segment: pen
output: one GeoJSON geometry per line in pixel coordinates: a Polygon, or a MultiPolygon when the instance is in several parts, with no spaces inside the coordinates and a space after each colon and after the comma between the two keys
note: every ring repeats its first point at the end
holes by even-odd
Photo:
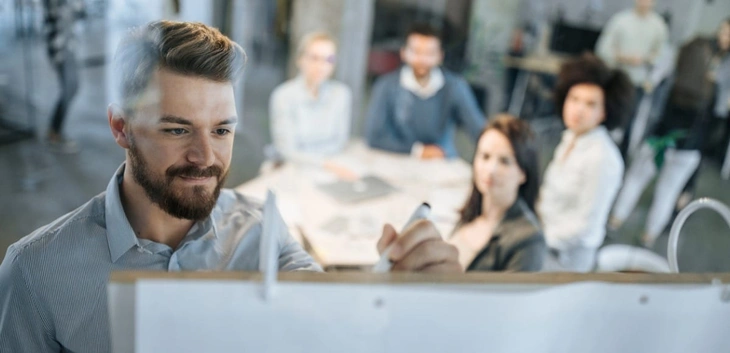
{"type": "MultiPolygon", "coordinates": [[[[406,223],[402,230],[401,229],[401,234],[411,225],[417,221],[423,219],[427,219],[430,214],[431,208],[429,204],[424,202],[417,208],[406,223]]],[[[392,264],[389,258],[390,253],[392,248],[392,243],[383,252],[379,260],[372,269],[373,272],[379,273],[386,272],[390,271],[392,264]]]]}

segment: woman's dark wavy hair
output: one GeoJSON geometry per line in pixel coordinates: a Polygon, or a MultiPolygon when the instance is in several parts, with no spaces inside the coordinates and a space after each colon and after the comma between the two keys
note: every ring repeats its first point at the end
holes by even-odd
{"type": "MultiPolygon", "coordinates": [[[[480,139],[488,130],[495,130],[503,134],[509,140],[514,152],[516,161],[518,165],[525,175],[525,181],[519,188],[518,193],[518,197],[525,201],[528,207],[533,211],[538,194],[540,183],[540,177],[538,155],[533,131],[528,123],[513,116],[506,114],[501,114],[493,118],[480,135],[480,139]]],[[[482,211],[482,195],[477,188],[475,183],[473,182],[471,194],[460,212],[460,223],[464,224],[472,221],[481,215],[482,211]]],[[[478,158],[476,152],[474,158],[478,158]]]]}
{"type": "Polygon", "coordinates": [[[574,86],[580,84],[593,84],[599,86],[604,93],[605,113],[605,119],[602,124],[608,129],[613,129],[622,126],[627,117],[633,110],[634,87],[628,76],[620,70],[609,68],[601,59],[590,53],[586,53],[563,64],[560,70],[554,93],[555,106],[561,116],[564,104],[569,91],[574,86]]]}

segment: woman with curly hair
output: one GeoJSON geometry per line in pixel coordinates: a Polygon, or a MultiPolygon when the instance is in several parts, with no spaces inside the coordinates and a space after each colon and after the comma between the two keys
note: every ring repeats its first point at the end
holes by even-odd
{"type": "Polygon", "coordinates": [[[586,272],[593,270],[596,252],[604,240],[606,223],[611,206],[621,185],[624,169],[623,161],[618,148],[609,135],[609,130],[621,125],[631,107],[633,88],[628,76],[620,71],[608,68],[604,62],[592,54],[586,54],[564,64],[560,71],[555,91],[556,107],[561,107],[562,119],[567,128],[545,173],[545,179],[541,189],[537,210],[542,222],[546,241],[560,268],[571,271],[586,272]]]}
{"type": "Polygon", "coordinates": [[[494,118],[479,136],[473,163],[473,185],[471,193],[461,212],[461,218],[449,240],[459,251],[459,262],[466,271],[540,271],[546,254],[546,245],[534,209],[540,183],[538,158],[532,130],[526,122],[509,115],[501,115],[494,118]]]}

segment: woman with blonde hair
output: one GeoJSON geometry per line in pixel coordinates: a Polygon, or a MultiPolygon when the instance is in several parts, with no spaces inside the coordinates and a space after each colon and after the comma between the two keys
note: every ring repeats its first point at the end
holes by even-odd
{"type": "Polygon", "coordinates": [[[297,53],[298,76],[280,85],[273,91],[270,101],[270,124],[273,143],[279,153],[287,160],[311,162],[318,161],[343,149],[349,140],[352,104],[351,91],[345,84],[331,79],[335,69],[337,45],[334,38],[323,32],[314,32],[301,39],[297,53]]]}

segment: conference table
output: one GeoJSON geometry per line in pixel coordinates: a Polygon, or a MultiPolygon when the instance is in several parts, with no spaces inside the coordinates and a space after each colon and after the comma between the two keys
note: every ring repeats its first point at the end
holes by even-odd
{"type": "Polygon", "coordinates": [[[376,177],[392,186],[394,190],[387,194],[355,202],[347,202],[324,191],[322,187],[342,180],[342,173],[331,172],[320,163],[287,163],[270,171],[264,172],[254,179],[237,187],[237,191],[245,195],[263,200],[268,189],[275,194],[280,212],[290,232],[325,269],[352,268],[365,269],[376,263],[379,257],[376,246],[385,223],[391,223],[399,232],[413,212],[422,202],[428,202],[432,207],[430,219],[445,238],[450,234],[458,220],[458,211],[466,200],[471,187],[471,166],[461,159],[427,160],[371,149],[361,141],[354,141],[341,153],[327,159],[327,164],[337,166],[340,171],[345,170],[350,179],[361,180],[365,177],[376,177]]]}

